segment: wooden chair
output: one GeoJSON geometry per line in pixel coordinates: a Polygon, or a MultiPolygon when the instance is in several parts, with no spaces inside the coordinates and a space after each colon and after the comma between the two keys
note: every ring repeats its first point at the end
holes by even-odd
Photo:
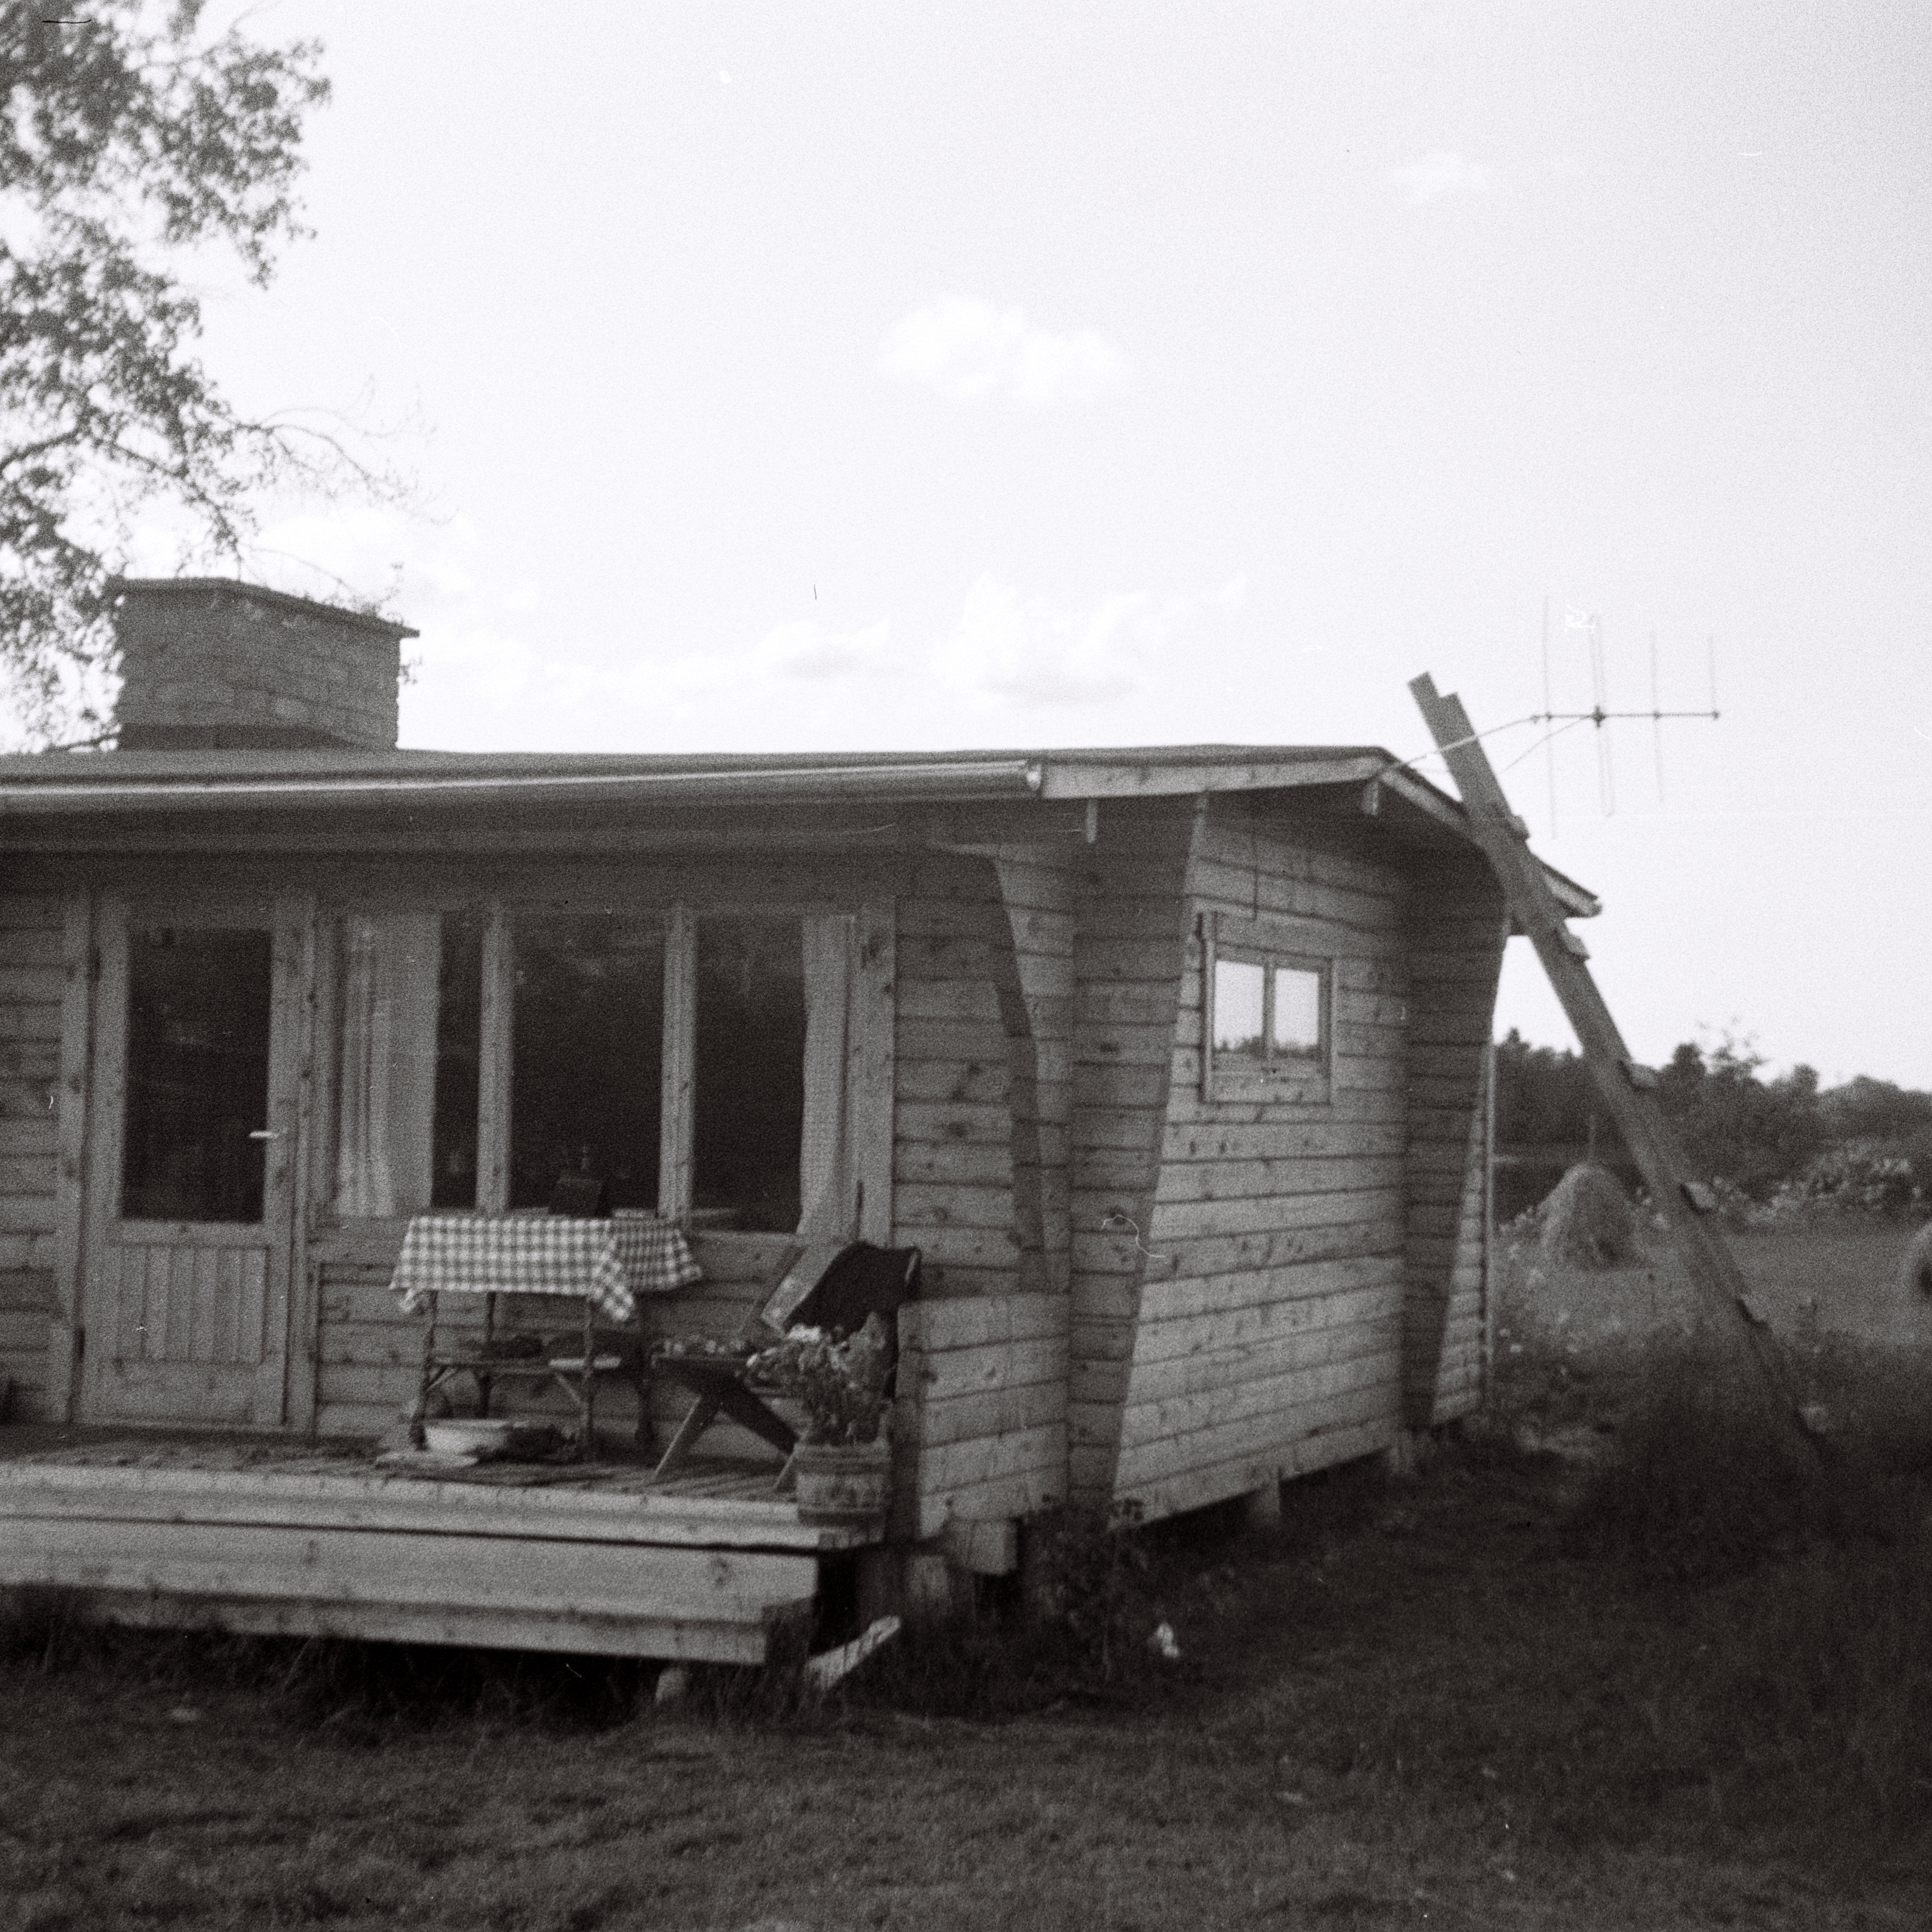
{"type": "MultiPolygon", "coordinates": [[[[789,1328],[800,1324],[835,1327],[854,1334],[874,1311],[885,1318],[896,1362],[896,1312],[918,1292],[922,1258],[918,1248],[892,1250],[842,1238],[806,1246],[784,1267],[776,1289],[743,1324],[734,1340],[741,1344],[763,1346],[781,1339],[789,1328]]],[[[696,1397],[656,1469],[659,1479],[674,1472],[688,1457],[695,1442],[720,1414],[739,1423],[778,1450],[788,1460],[782,1484],[797,1440],[796,1434],[747,1377],[745,1359],[731,1357],[658,1355],[657,1370],[693,1390],[696,1397]]]]}

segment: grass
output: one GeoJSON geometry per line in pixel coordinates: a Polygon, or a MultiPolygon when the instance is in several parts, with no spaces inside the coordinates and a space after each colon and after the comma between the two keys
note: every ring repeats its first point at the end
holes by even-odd
{"type": "Polygon", "coordinates": [[[1932,1919],[1932,1570],[1910,1353],[1822,1324],[1798,1336],[1804,1372],[1846,1416],[1828,1482],[1800,1496],[1761,1478],[1761,1458],[1682,1362],[1672,1323],[1609,1325],[1596,1279],[1516,1288],[1504,1324],[1522,1344],[1496,1411],[1402,1484],[1364,1466],[1293,1486],[1278,1533],[1244,1534],[1225,1512],[1111,1544],[1068,1522],[1057,1599],[985,1603],[976,1618],[891,1646],[831,1700],[804,1696],[796,1672],[706,1672],[675,1712],[653,1706],[649,1670],[571,1660],[83,1630],[57,1601],[17,1604],[0,1665],[0,1925],[28,1929],[308,1926],[588,1932],[608,1928],[1282,1927],[1917,1927],[1932,1919]],[[1154,1619],[1175,1631],[1179,1661],[1156,1659],[1141,1638],[1154,1619]]]}

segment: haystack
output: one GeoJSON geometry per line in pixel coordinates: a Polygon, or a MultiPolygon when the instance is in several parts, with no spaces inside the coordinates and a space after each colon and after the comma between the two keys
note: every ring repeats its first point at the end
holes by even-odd
{"type": "Polygon", "coordinates": [[[1602,1166],[1585,1160],[1570,1168],[1539,1208],[1539,1252],[1543,1261],[1582,1269],[1604,1269],[1630,1264],[1635,1259],[1636,1215],[1617,1179],[1602,1166]]]}

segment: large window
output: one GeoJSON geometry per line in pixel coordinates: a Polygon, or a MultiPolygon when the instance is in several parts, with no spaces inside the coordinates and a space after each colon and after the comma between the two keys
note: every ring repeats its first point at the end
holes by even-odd
{"type": "Polygon", "coordinates": [[[510,1089],[508,1206],[543,1206],[563,1174],[593,1175],[605,1184],[612,1206],[651,1208],[657,1205],[659,1177],[664,940],[662,921],[609,915],[564,915],[518,919],[514,929],[514,986],[510,1089]]]}
{"type": "Polygon", "coordinates": [[[848,916],[626,912],[530,908],[475,913],[345,914],[332,931],[337,1051],[332,1165],[336,1210],[345,1217],[398,1215],[424,1208],[539,1208],[566,1174],[601,1180],[614,1206],[639,1206],[751,1229],[842,1232],[854,1212],[845,1091],[855,960],[854,920],[848,916]]]}
{"type": "Polygon", "coordinates": [[[1332,964],[1270,943],[1271,935],[1264,925],[1228,921],[1209,914],[1203,920],[1203,1094],[1207,1099],[1325,1100],[1329,1095],[1331,1047],[1332,964]]]}

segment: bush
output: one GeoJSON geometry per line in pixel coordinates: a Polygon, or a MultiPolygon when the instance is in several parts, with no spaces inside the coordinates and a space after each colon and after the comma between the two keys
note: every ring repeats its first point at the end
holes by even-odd
{"type": "Polygon", "coordinates": [[[1926,1201],[1927,1191],[1909,1154],[1886,1143],[1861,1139],[1829,1149],[1811,1163],[1800,1181],[1789,1190],[1793,1204],[1883,1215],[1902,1215],[1918,1210],[1926,1201]]]}
{"type": "Polygon", "coordinates": [[[1652,1579],[1702,1582],[1745,1571],[1773,1555],[1795,1547],[1805,1523],[1808,1499],[1803,1484],[1790,1473],[1769,1419],[1747,1404],[1714,1364],[1686,1356],[1656,1372],[1643,1402],[1619,1426],[1613,1453],[1591,1474],[1570,1516],[1566,1534],[1579,1552],[1620,1559],[1652,1579]]]}

